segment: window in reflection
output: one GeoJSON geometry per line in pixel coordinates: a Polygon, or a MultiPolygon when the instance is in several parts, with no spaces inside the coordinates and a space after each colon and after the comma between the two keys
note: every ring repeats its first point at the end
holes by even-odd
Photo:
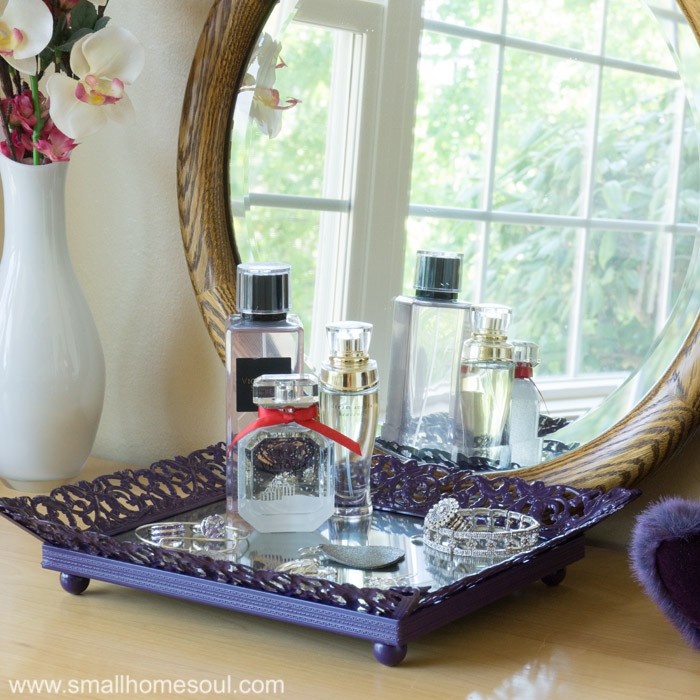
{"type": "MultiPolygon", "coordinates": [[[[420,217],[420,227],[409,219],[404,271],[404,292],[409,294],[416,249],[442,247],[452,237],[451,249],[465,252],[465,299],[503,303],[513,307],[512,335],[540,343],[543,361],[538,373],[551,413],[579,413],[599,401],[641,363],[673,307],[696,237],[699,186],[697,135],[674,59],[660,37],[658,19],[634,0],[598,1],[564,0],[547,6],[548,12],[532,11],[537,3],[459,2],[448,0],[426,0],[419,64],[419,105],[417,109],[410,211],[420,217]],[[585,378],[580,407],[572,400],[585,378]],[[556,400],[568,386],[565,403],[556,400]]],[[[655,2],[656,16],[673,30],[684,20],[673,2],[655,2]]]]}
{"type": "Polygon", "coordinates": [[[411,291],[416,250],[426,248],[461,251],[465,257],[463,299],[504,303],[513,307],[512,336],[536,341],[543,347],[538,377],[552,415],[576,416],[598,403],[642,362],[682,288],[696,244],[700,183],[697,131],[676,65],[659,26],[678,55],[698,48],[673,0],[652,0],[653,13],[637,0],[566,0],[511,3],[495,0],[300,0],[297,16],[278,36],[284,67],[277,70],[275,86],[282,100],[292,97],[302,102],[283,113],[282,132],[272,140],[248,121],[250,96],[239,95],[232,134],[232,205],[237,244],[243,260],[283,259],[293,265],[293,307],[305,323],[308,363],[317,368],[326,351],[323,327],[329,320],[352,317],[372,321],[377,329],[372,350],[381,368],[387,365],[392,296],[411,291]]]}

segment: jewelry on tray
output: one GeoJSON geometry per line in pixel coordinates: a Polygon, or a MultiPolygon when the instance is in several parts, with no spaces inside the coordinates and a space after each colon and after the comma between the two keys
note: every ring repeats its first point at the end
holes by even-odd
{"type": "Polygon", "coordinates": [[[534,547],[538,542],[540,524],[535,518],[520,512],[498,508],[460,508],[456,498],[445,498],[433,506],[426,515],[423,528],[423,544],[438,551],[453,555],[469,557],[496,556],[509,556],[526,551],[534,547]]]}
{"type": "Polygon", "coordinates": [[[212,553],[222,553],[231,552],[237,549],[241,543],[247,539],[247,533],[226,524],[224,516],[216,514],[205,517],[201,522],[181,522],[177,521],[153,523],[136,528],[135,533],[140,540],[146,543],[168,549],[191,552],[212,553]]]}
{"type": "Polygon", "coordinates": [[[402,549],[387,546],[373,545],[353,545],[321,544],[313,547],[304,548],[300,550],[301,556],[319,557],[352,568],[367,570],[383,569],[404,560],[405,554],[402,549]]]}
{"type": "Polygon", "coordinates": [[[321,562],[317,559],[309,558],[302,558],[286,562],[276,567],[275,571],[283,573],[297,574],[331,580],[335,580],[337,573],[335,568],[322,566],[321,562]]]}

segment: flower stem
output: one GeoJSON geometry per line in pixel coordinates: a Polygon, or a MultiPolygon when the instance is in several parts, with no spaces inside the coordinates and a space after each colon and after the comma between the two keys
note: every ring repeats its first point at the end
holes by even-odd
{"type": "Polygon", "coordinates": [[[14,95],[12,81],[10,76],[9,67],[5,60],[0,60],[0,84],[5,98],[10,98],[14,95]]]}
{"type": "MultiPolygon", "coordinates": [[[[38,85],[38,79],[36,75],[29,76],[32,98],[34,109],[34,114],[37,120],[33,130],[33,141],[35,142],[39,140],[44,125],[44,121],[41,116],[41,109],[38,85]]],[[[40,165],[40,155],[35,146],[33,149],[33,165],[40,165]]]]}
{"type": "Polygon", "coordinates": [[[9,101],[6,113],[4,106],[0,107],[0,111],[2,118],[2,125],[5,136],[8,149],[13,160],[18,161],[17,157],[12,139],[12,133],[9,124],[9,117],[13,103],[9,101]]]}

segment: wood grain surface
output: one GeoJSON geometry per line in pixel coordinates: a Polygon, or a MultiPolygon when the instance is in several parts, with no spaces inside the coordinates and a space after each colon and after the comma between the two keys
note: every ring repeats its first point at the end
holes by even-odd
{"type": "MultiPolygon", "coordinates": [[[[225,320],[235,309],[235,267],[240,262],[236,248],[229,203],[229,138],[233,106],[253,45],[277,0],[219,0],[213,7],[200,39],[191,68],[180,127],[178,166],[178,194],[183,242],[194,290],[210,335],[221,358],[225,355],[225,320]]],[[[672,364],[644,399],[624,418],[596,439],[569,453],[538,466],[519,471],[519,475],[529,479],[541,479],[548,483],[568,483],[578,486],[631,486],[668,459],[691,434],[700,422],[700,319],[698,315],[689,336],[672,364]]],[[[696,0],[677,0],[696,33],[700,37],[700,2],[696,0]]]]}

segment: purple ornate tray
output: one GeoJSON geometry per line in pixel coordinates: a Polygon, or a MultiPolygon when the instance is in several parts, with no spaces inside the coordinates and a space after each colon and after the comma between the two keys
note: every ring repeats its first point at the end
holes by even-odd
{"type": "MultiPolygon", "coordinates": [[[[83,593],[91,578],[372,640],[377,660],[391,666],[404,659],[408,642],[540,578],[551,586],[563,581],[566,566],[584,556],[584,531],[635,498],[639,492],[625,489],[599,490],[546,485],[507,476],[490,479],[446,466],[405,462],[386,456],[374,456],[372,482],[375,510],[368,541],[406,546],[408,569],[361,579],[350,569],[337,581],[273,571],[275,564],[296,557],[273,543],[253,543],[245,556],[232,560],[169,550],[139,542],[132,533],[139,525],[173,519],[188,520],[225,509],[225,449],[223,443],[184,456],[157,462],[147,469],[124,471],[58,488],[48,496],[0,498],[0,513],[44,541],[42,567],[61,572],[61,584],[69,593],[83,593]],[[530,514],[542,524],[539,543],[532,549],[504,560],[475,564],[466,558],[453,558],[414,544],[426,511],[445,494],[457,498],[461,507],[499,507],[530,514]]],[[[330,540],[335,533],[324,530],[316,535],[330,540]]]]}

